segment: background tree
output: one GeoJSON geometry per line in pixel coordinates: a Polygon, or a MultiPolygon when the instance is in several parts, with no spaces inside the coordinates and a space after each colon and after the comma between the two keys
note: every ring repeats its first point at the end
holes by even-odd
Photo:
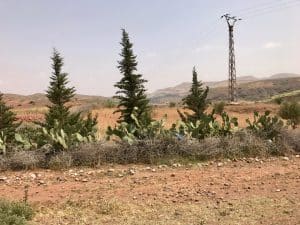
{"type": "Polygon", "coordinates": [[[181,113],[178,109],[178,112],[181,118],[184,122],[194,122],[201,119],[203,117],[204,113],[208,106],[207,97],[209,90],[207,86],[204,90],[202,82],[198,80],[198,75],[194,66],[193,70],[193,74],[192,85],[189,91],[189,94],[182,100],[184,108],[184,109],[188,109],[191,113],[187,112],[181,113]]]}
{"type": "Polygon", "coordinates": [[[133,52],[133,44],[130,42],[128,33],[122,28],[122,39],[121,43],[122,49],[120,56],[123,58],[118,62],[118,67],[120,71],[123,76],[120,81],[113,85],[119,89],[116,93],[116,97],[119,101],[118,108],[115,113],[120,111],[121,115],[117,123],[125,122],[129,124],[134,124],[135,122],[131,115],[134,114],[136,118],[140,123],[145,125],[150,123],[151,119],[149,101],[147,98],[146,91],[144,85],[147,81],[143,79],[141,74],[136,74],[137,68],[137,64],[136,57],[133,52]]]}
{"type": "Polygon", "coordinates": [[[3,95],[4,94],[0,93],[0,131],[2,136],[6,137],[6,141],[9,142],[13,140],[14,139],[17,127],[19,127],[20,123],[17,122],[17,120],[16,116],[14,112],[12,112],[10,107],[6,105],[3,99],[3,95]]]}

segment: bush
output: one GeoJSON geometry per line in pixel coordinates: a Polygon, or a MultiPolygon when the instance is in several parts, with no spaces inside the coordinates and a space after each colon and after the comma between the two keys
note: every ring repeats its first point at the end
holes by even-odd
{"type": "Polygon", "coordinates": [[[295,151],[298,152],[300,152],[300,129],[288,130],[290,129],[284,129],[281,134],[283,141],[295,151]]]}
{"type": "Polygon", "coordinates": [[[221,101],[221,102],[214,103],[213,108],[216,114],[217,114],[221,115],[224,111],[225,106],[225,102],[221,101]]]}
{"type": "Polygon", "coordinates": [[[282,101],[283,103],[283,98],[282,97],[278,97],[274,99],[274,101],[276,104],[281,105],[282,101]]]}
{"type": "Polygon", "coordinates": [[[264,111],[266,112],[262,115],[261,116],[258,112],[254,112],[254,119],[252,123],[249,119],[246,120],[247,124],[248,124],[247,129],[251,131],[257,135],[262,138],[273,140],[279,139],[278,138],[282,130],[283,126],[284,125],[282,120],[275,116],[274,117],[270,115],[270,111],[264,111]]]}
{"type": "Polygon", "coordinates": [[[50,169],[57,170],[69,168],[73,166],[73,160],[71,154],[68,152],[62,152],[58,154],[51,157],[49,161],[48,166],[50,169]]]}
{"type": "Polygon", "coordinates": [[[169,108],[173,108],[176,107],[176,103],[174,102],[169,102],[169,108]]]}
{"type": "Polygon", "coordinates": [[[107,99],[105,102],[104,100],[103,107],[108,108],[115,108],[117,105],[116,101],[115,101],[111,99],[107,99]]]}
{"type": "Polygon", "coordinates": [[[24,203],[18,202],[10,202],[6,200],[0,200],[0,224],[3,225],[26,225],[27,221],[31,220],[34,214],[34,213],[31,207],[24,203]]]}
{"type": "Polygon", "coordinates": [[[9,168],[15,170],[29,169],[33,169],[41,165],[41,161],[42,163],[44,160],[44,158],[42,154],[40,154],[36,151],[16,151],[18,152],[11,153],[11,154],[8,159],[9,168]]]}
{"type": "Polygon", "coordinates": [[[292,126],[293,129],[295,129],[300,122],[300,104],[296,102],[284,102],[281,106],[279,112],[279,116],[280,116],[284,119],[288,120],[288,124],[292,126]]]}

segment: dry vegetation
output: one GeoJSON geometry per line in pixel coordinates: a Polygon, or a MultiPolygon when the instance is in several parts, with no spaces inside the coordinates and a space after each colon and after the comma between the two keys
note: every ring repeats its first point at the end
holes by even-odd
{"type": "Polygon", "coordinates": [[[24,185],[29,184],[29,201],[37,212],[31,224],[58,225],[62,224],[77,225],[93,225],[104,224],[113,225],[117,224],[124,225],[172,224],[183,225],[189,224],[194,225],[213,225],[220,224],[224,225],[239,224],[243,225],[256,224],[281,224],[294,225],[298,224],[300,216],[299,206],[299,196],[300,158],[291,157],[289,158],[252,158],[234,161],[213,161],[182,165],[178,164],[150,166],[137,165],[117,166],[109,165],[96,168],[79,168],[70,170],[56,171],[42,170],[15,172],[4,172],[1,176],[6,178],[0,183],[0,190],[3,197],[16,200],[22,200],[24,193],[24,185]]]}
{"type": "MultiPolygon", "coordinates": [[[[208,138],[200,142],[182,142],[158,140],[145,142],[139,142],[133,145],[115,145],[111,143],[98,143],[76,148],[52,158],[48,166],[54,170],[38,170],[44,163],[43,151],[23,151],[15,153],[8,162],[0,160],[0,168],[23,169],[30,169],[30,171],[13,172],[9,171],[2,172],[0,178],[0,191],[5,199],[22,200],[24,196],[24,186],[29,185],[29,201],[36,212],[31,224],[58,225],[96,225],[101,224],[116,225],[161,225],[165,224],[192,225],[239,224],[243,225],[260,224],[287,224],[296,225],[300,222],[299,199],[300,158],[295,156],[269,158],[271,154],[282,155],[288,154],[290,145],[295,150],[300,150],[299,129],[283,133],[284,141],[280,143],[269,143],[249,133],[237,133],[231,138],[208,138]]],[[[238,105],[226,105],[225,110],[229,115],[239,117],[240,127],[245,127],[245,119],[252,118],[254,111],[262,112],[269,110],[275,115],[280,107],[276,104],[264,103],[242,103],[238,105]]],[[[106,126],[115,125],[118,115],[113,113],[114,108],[101,108],[92,110],[93,114],[98,114],[100,134],[104,135],[106,126]]],[[[44,107],[33,106],[31,107],[18,107],[14,109],[20,120],[30,122],[43,119],[44,107]]],[[[167,113],[167,128],[179,119],[176,108],[162,107],[154,107],[153,112],[154,119],[160,119],[167,113]]]]}

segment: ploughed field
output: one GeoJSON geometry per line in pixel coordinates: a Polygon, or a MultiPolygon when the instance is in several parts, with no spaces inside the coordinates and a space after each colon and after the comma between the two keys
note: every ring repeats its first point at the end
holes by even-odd
{"type": "Polygon", "coordinates": [[[130,224],[143,225],[172,224],[193,225],[208,224],[212,225],[225,224],[231,225],[236,224],[249,225],[253,224],[278,225],[293,225],[300,224],[300,156],[290,156],[265,159],[247,159],[235,161],[226,160],[222,161],[214,161],[182,165],[178,164],[147,166],[149,165],[109,165],[96,168],[76,168],[62,171],[40,170],[13,172],[2,172],[0,178],[0,189],[1,197],[21,201],[24,197],[24,186],[29,185],[28,200],[36,210],[36,214],[31,224],[57,225],[62,224],[83,225],[97,225],[101,224],[116,225],[130,224]]]}

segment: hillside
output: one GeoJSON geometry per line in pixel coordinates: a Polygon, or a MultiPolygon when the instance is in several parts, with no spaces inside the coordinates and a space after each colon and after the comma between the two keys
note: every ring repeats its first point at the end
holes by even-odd
{"type": "MultiPolygon", "coordinates": [[[[290,92],[300,90],[300,75],[294,74],[283,73],[279,74],[276,74],[266,78],[261,79],[251,76],[240,77],[237,79],[238,89],[238,99],[243,100],[250,101],[265,100],[277,95],[281,95],[290,92]]],[[[158,90],[150,94],[149,97],[151,99],[151,103],[156,104],[166,104],[170,102],[178,102],[188,93],[191,83],[185,82],[176,86],[158,90]]],[[[15,108],[29,108],[45,106],[49,104],[49,103],[45,95],[40,93],[29,95],[5,94],[4,99],[9,105],[15,108]]],[[[88,109],[100,107],[104,106],[109,98],[100,96],[80,95],[76,95],[73,99],[70,105],[76,110],[77,109],[84,111],[88,109]]],[[[204,85],[210,87],[210,90],[208,98],[211,100],[226,100],[228,95],[227,88],[227,80],[222,81],[210,82],[205,82],[204,85]]]]}
{"type": "MultiPolygon", "coordinates": [[[[4,99],[7,103],[9,105],[15,108],[37,107],[49,105],[49,102],[45,94],[39,93],[35,93],[37,94],[27,95],[8,94],[4,94],[4,99]]],[[[104,103],[108,98],[100,96],[96,96],[82,95],[78,94],[77,96],[76,94],[71,103],[72,106],[84,106],[82,105],[88,106],[92,105],[99,106],[103,105],[104,103]]]]}
{"type": "MultiPolygon", "coordinates": [[[[277,95],[293,91],[300,90],[300,75],[292,74],[276,74],[269,77],[263,79],[259,79],[251,76],[247,77],[241,77],[237,79],[238,91],[238,96],[239,100],[245,100],[252,101],[263,100],[271,97],[277,95]]],[[[191,83],[182,83],[182,84],[164,89],[159,90],[155,92],[150,95],[152,103],[157,104],[162,104],[170,102],[178,102],[188,93],[191,83]]],[[[212,100],[226,100],[228,95],[227,85],[227,81],[222,81],[218,82],[208,82],[203,84],[210,87],[210,92],[208,98],[212,100]]]]}

